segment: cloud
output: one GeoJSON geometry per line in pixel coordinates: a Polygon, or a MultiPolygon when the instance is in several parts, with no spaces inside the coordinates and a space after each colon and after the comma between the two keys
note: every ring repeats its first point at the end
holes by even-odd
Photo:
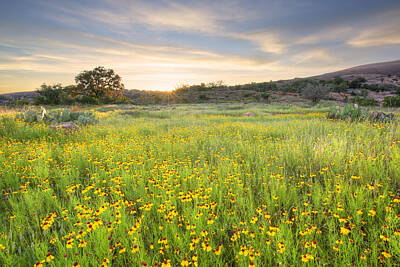
{"type": "Polygon", "coordinates": [[[357,47],[370,47],[374,46],[393,45],[400,45],[400,21],[395,27],[392,26],[388,27],[386,26],[363,30],[359,35],[354,38],[350,39],[347,43],[352,46],[357,47]]]}
{"type": "Polygon", "coordinates": [[[309,45],[316,44],[328,41],[332,41],[346,39],[350,35],[357,31],[356,30],[349,26],[341,26],[337,27],[325,29],[321,31],[298,38],[295,42],[296,44],[305,45],[309,45]]]}
{"type": "Polygon", "coordinates": [[[139,22],[162,28],[177,30],[194,31],[213,33],[219,31],[222,29],[218,22],[218,16],[208,10],[191,8],[186,6],[174,3],[169,3],[167,7],[159,8],[146,7],[146,8],[137,10],[136,12],[138,16],[137,18],[139,22]]]}
{"type": "Polygon", "coordinates": [[[247,20],[253,12],[245,10],[242,6],[236,4],[235,1],[202,1],[178,3],[177,1],[144,1],[138,0],[126,1],[122,0],[117,2],[110,0],[104,0],[99,2],[96,8],[92,6],[50,3],[42,3],[43,6],[50,6],[53,10],[57,10],[56,14],[51,13],[44,15],[49,19],[69,25],[78,26],[84,18],[87,24],[90,21],[103,23],[112,27],[114,31],[123,30],[130,30],[139,24],[143,24],[148,26],[157,31],[164,30],[168,30],[188,32],[199,32],[205,34],[210,34],[221,33],[225,30],[223,22],[247,20]]]}
{"type": "Polygon", "coordinates": [[[311,64],[328,64],[337,63],[338,60],[327,51],[323,49],[314,49],[308,51],[302,52],[292,57],[292,60],[297,64],[304,64],[302,63],[311,64]]]}
{"type": "Polygon", "coordinates": [[[368,17],[359,18],[352,23],[338,21],[334,24],[327,27],[323,28],[317,32],[306,35],[299,38],[295,41],[296,45],[309,45],[320,44],[325,42],[342,44],[346,44],[356,48],[374,47],[400,44],[400,22],[399,9],[391,9],[393,10],[380,12],[378,10],[374,10],[368,17]]]}
{"type": "Polygon", "coordinates": [[[287,46],[279,39],[278,34],[264,31],[256,31],[258,32],[253,32],[237,34],[235,33],[231,34],[232,37],[236,38],[250,41],[254,43],[260,50],[264,52],[276,54],[280,54],[284,52],[286,50],[287,46]]]}
{"type": "Polygon", "coordinates": [[[368,47],[390,45],[396,45],[400,44],[400,15],[399,17],[400,10],[394,10],[392,11],[383,13],[376,17],[371,19],[370,22],[373,26],[368,26],[361,29],[360,33],[354,37],[348,40],[347,44],[348,44],[354,47],[368,47]]]}
{"type": "MultiPolygon", "coordinates": [[[[259,12],[245,8],[236,1],[229,1],[209,2],[205,1],[195,2],[188,2],[184,4],[171,1],[163,1],[157,4],[149,1],[132,1],[128,2],[124,1],[116,3],[113,1],[105,1],[111,6],[108,8],[97,8],[97,9],[81,7],[78,12],[76,9],[63,6],[52,5],[52,7],[72,16],[79,16],[87,20],[100,22],[111,26],[115,32],[124,31],[130,32],[132,28],[137,28],[141,24],[148,26],[152,30],[156,32],[165,31],[173,31],[182,32],[194,36],[198,35],[213,36],[224,38],[249,41],[253,43],[263,52],[278,54],[284,52],[286,46],[280,41],[278,34],[262,30],[243,31],[239,32],[231,27],[232,23],[246,22],[260,18],[259,12]]],[[[76,26],[78,19],[67,16],[56,16],[49,13],[48,17],[56,21],[76,26]]]]}

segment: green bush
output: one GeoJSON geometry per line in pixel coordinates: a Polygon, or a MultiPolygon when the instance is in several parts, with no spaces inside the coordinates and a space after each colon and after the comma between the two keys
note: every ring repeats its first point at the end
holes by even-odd
{"type": "Polygon", "coordinates": [[[385,107],[400,107],[400,96],[388,96],[384,98],[383,105],[385,107]]]}
{"type": "Polygon", "coordinates": [[[242,96],[246,98],[253,96],[253,93],[247,92],[242,96]]]}
{"type": "Polygon", "coordinates": [[[333,78],[332,81],[334,84],[338,85],[343,83],[346,82],[344,79],[339,76],[337,76],[333,78]]]}
{"type": "Polygon", "coordinates": [[[70,95],[70,92],[75,88],[73,85],[64,87],[60,84],[50,85],[42,84],[40,88],[35,91],[39,94],[38,95],[34,100],[34,104],[37,105],[54,105],[67,104],[71,104],[74,102],[70,95]]]}
{"type": "Polygon", "coordinates": [[[361,88],[362,85],[368,81],[363,77],[359,77],[359,78],[352,80],[349,85],[351,89],[352,88],[357,89],[357,88],[361,88]]]}
{"type": "Polygon", "coordinates": [[[207,95],[202,94],[200,95],[199,96],[199,100],[205,101],[209,99],[207,96],[207,95]]]}
{"type": "Polygon", "coordinates": [[[334,92],[343,93],[347,92],[349,88],[349,86],[347,82],[345,82],[338,84],[334,84],[333,86],[333,90],[334,92]]]}
{"type": "Polygon", "coordinates": [[[362,88],[373,91],[379,92],[388,91],[392,91],[397,89],[398,88],[394,85],[392,84],[364,84],[363,83],[362,88]]]}
{"type": "Polygon", "coordinates": [[[352,97],[351,102],[357,104],[361,106],[374,106],[378,105],[378,101],[374,100],[376,99],[368,98],[364,98],[357,96],[353,98],[352,97]]]}
{"type": "Polygon", "coordinates": [[[97,98],[90,96],[83,96],[79,98],[78,97],[77,102],[83,104],[88,104],[97,105],[101,104],[100,100],[97,98]]]}
{"type": "Polygon", "coordinates": [[[302,94],[304,98],[312,100],[313,103],[317,103],[318,102],[322,99],[327,98],[328,95],[331,90],[331,88],[329,85],[313,84],[309,84],[303,89],[302,94]]]}
{"type": "Polygon", "coordinates": [[[270,96],[270,94],[265,92],[263,92],[262,91],[261,96],[264,100],[269,100],[270,96]]]}

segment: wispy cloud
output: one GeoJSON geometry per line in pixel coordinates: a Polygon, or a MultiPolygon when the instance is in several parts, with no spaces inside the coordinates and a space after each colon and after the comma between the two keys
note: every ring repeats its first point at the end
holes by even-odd
{"type": "Polygon", "coordinates": [[[337,27],[319,30],[317,33],[313,33],[305,36],[302,36],[295,41],[296,44],[305,45],[309,45],[316,44],[329,41],[331,42],[337,40],[342,40],[347,38],[352,35],[354,35],[357,31],[357,30],[349,26],[341,26],[337,27]]]}
{"type": "Polygon", "coordinates": [[[234,3],[237,1],[205,1],[181,3],[166,0],[160,1],[144,1],[138,0],[126,1],[122,0],[117,2],[110,0],[99,1],[99,5],[104,8],[93,8],[93,6],[86,6],[82,5],[77,8],[63,4],[51,3],[53,9],[63,12],[62,16],[51,14],[47,14],[46,16],[56,21],[63,21],[63,23],[77,25],[79,18],[84,18],[124,29],[129,29],[135,24],[139,23],[147,25],[157,30],[179,30],[187,32],[216,33],[221,32],[225,29],[222,24],[226,21],[238,21],[249,18],[248,14],[254,14],[251,12],[247,12],[246,9],[240,8],[234,3]]]}
{"type": "Polygon", "coordinates": [[[356,47],[367,47],[389,45],[396,45],[400,44],[400,9],[384,13],[370,20],[372,25],[369,25],[363,29],[356,35],[347,42],[350,45],[356,47]]]}
{"type": "Polygon", "coordinates": [[[369,29],[363,30],[360,34],[353,38],[348,41],[348,44],[355,47],[368,47],[388,45],[400,45],[400,20],[397,24],[390,26],[377,27],[369,29]]]}
{"type": "Polygon", "coordinates": [[[166,7],[158,8],[147,7],[144,9],[132,10],[132,13],[136,13],[139,22],[151,25],[158,28],[165,28],[174,30],[197,31],[209,33],[213,33],[221,31],[222,29],[218,22],[218,16],[208,10],[200,9],[196,9],[179,4],[169,2],[166,7]]]}
{"type": "Polygon", "coordinates": [[[327,51],[323,49],[315,49],[307,51],[297,54],[291,58],[297,64],[307,63],[308,64],[326,64],[324,65],[330,64],[334,64],[338,62],[338,59],[331,54],[327,51]]]}
{"type": "Polygon", "coordinates": [[[236,38],[241,39],[247,40],[252,42],[261,50],[268,53],[280,54],[284,52],[287,46],[280,40],[278,34],[269,32],[261,31],[256,31],[258,32],[253,32],[237,34],[232,34],[232,36],[236,38]]]}
{"type": "Polygon", "coordinates": [[[356,37],[348,41],[348,45],[349,44],[355,47],[367,47],[387,45],[393,45],[400,44],[400,32],[396,29],[392,29],[389,31],[383,32],[380,30],[376,29],[372,29],[370,30],[366,30],[362,32],[356,37]]]}
{"type": "MultiPolygon", "coordinates": [[[[81,8],[79,11],[73,9],[69,9],[64,6],[56,7],[64,12],[80,16],[90,20],[97,21],[113,26],[118,27],[123,31],[137,26],[137,23],[146,25],[152,29],[158,31],[164,30],[177,31],[181,31],[193,35],[197,34],[251,41],[260,51],[270,53],[280,53],[284,52],[286,46],[281,42],[278,33],[266,30],[236,31],[228,26],[233,22],[244,21],[250,21],[260,17],[258,12],[237,7],[234,1],[222,1],[218,6],[217,2],[199,2],[187,4],[176,3],[172,1],[163,1],[160,6],[148,1],[142,1],[122,2],[116,3],[107,1],[112,8],[106,9],[81,8]]],[[[49,13],[49,17],[57,21],[63,20],[64,23],[71,23],[76,25],[76,19],[72,20],[68,17],[64,19],[49,13]]]]}

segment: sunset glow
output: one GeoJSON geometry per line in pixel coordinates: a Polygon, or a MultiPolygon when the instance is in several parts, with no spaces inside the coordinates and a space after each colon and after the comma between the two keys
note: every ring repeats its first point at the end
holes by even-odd
{"type": "Polygon", "coordinates": [[[43,83],[61,83],[65,85],[74,83],[74,77],[81,71],[98,66],[112,68],[121,75],[127,89],[171,90],[182,84],[191,84],[221,80],[228,84],[234,84],[311,76],[361,64],[400,59],[400,1],[394,1],[239,1],[113,1],[109,0],[93,1],[22,1],[1,1],[0,9],[0,93],[35,90],[43,83]]]}

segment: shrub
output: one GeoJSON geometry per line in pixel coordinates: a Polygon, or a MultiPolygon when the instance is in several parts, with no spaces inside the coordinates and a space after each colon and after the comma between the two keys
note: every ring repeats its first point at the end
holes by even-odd
{"type": "Polygon", "coordinates": [[[20,99],[18,99],[14,101],[11,102],[11,105],[15,106],[20,107],[28,106],[30,103],[30,101],[28,99],[24,98],[20,99]]]}
{"type": "Polygon", "coordinates": [[[36,105],[54,105],[67,104],[71,104],[75,101],[74,100],[71,96],[71,92],[74,90],[75,86],[73,85],[68,86],[64,87],[60,84],[50,85],[42,84],[40,88],[35,91],[40,95],[36,97],[35,96],[34,103],[36,105]]]}
{"type": "Polygon", "coordinates": [[[287,93],[297,93],[298,91],[296,88],[289,85],[282,87],[281,91],[287,93]]]}
{"type": "Polygon", "coordinates": [[[35,91],[39,94],[34,100],[34,104],[39,105],[55,105],[64,104],[69,101],[66,100],[70,97],[67,96],[68,92],[63,88],[61,84],[50,85],[42,84],[40,88],[35,91]]]}
{"type": "Polygon", "coordinates": [[[343,93],[347,92],[347,91],[349,88],[349,86],[347,82],[345,82],[338,84],[334,84],[333,89],[334,92],[343,93]]]}
{"type": "Polygon", "coordinates": [[[207,96],[207,95],[202,94],[200,95],[199,96],[199,100],[205,101],[209,99],[207,96]]]}
{"type": "Polygon", "coordinates": [[[322,99],[326,98],[331,90],[331,89],[328,85],[316,84],[309,84],[303,89],[302,94],[304,98],[312,100],[313,103],[317,103],[318,102],[322,99]]]}
{"type": "Polygon", "coordinates": [[[77,102],[83,104],[91,104],[96,105],[101,104],[101,103],[99,99],[91,96],[89,96],[83,95],[85,96],[81,96],[77,98],[77,102]]]}
{"type": "Polygon", "coordinates": [[[383,105],[385,107],[400,107],[400,96],[388,96],[384,98],[383,105]]]}
{"type": "Polygon", "coordinates": [[[265,100],[269,100],[270,96],[270,94],[265,92],[263,92],[262,94],[261,92],[261,97],[265,100]]]}
{"type": "Polygon", "coordinates": [[[368,98],[364,98],[357,96],[353,98],[352,97],[351,102],[357,104],[361,106],[374,106],[378,105],[378,101],[374,100],[376,99],[368,98]]]}
{"type": "Polygon", "coordinates": [[[247,93],[244,93],[243,97],[247,98],[253,96],[253,93],[245,92],[247,93]]]}
{"type": "Polygon", "coordinates": [[[307,78],[308,79],[297,79],[297,78],[292,82],[291,82],[289,86],[294,89],[294,92],[300,92],[305,88],[310,85],[314,86],[318,85],[319,82],[315,80],[307,78]]]}
{"type": "Polygon", "coordinates": [[[361,89],[361,94],[360,95],[366,98],[368,95],[368,90],[364,89],[361,89]]]}
{"type": "Polygon", "coordinates": [[[333,83],[337,85],[341,84],[347,81],[344,80],[344,79],[339,76],[337,76],[333,78],[333,83]]]}
{"type": "Polygon", "coordinates": [[[368,90],[379,92],[384,91],[391,91],[396,90],[396,86],[392,84],[380,84],[382,85],[374,84],[363,84],[362,87],[368,90]]]}
{"type": "Polygon", "coordinates": [[[359,78],[352,80],[349,85],[351,89],[352,88],[357,89],[357,88],[361,88],[362,84],[368,81],[363,77],[359,77],[359,78]]]}

